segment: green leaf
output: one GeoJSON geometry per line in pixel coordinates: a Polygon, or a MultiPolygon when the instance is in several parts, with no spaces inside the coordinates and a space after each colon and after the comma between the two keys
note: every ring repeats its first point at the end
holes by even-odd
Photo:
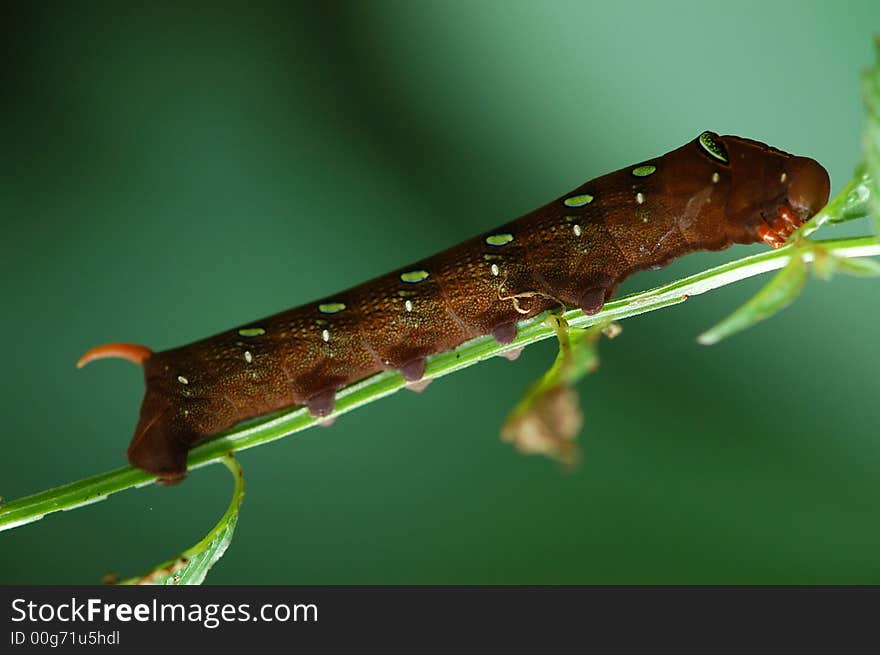
{"type": "Polygon", "coordinates": [[[820,242],[807,242],[806,247],[813,255],[813,271],[815,275],[825,280],[829,280],[836,272],[858,277],[880,277],[880,262],[870,258],[858,259],[838,256],[824,247],[820,242]]]}
{"type": "Polygon", "coordinates": [[[880,235],[880,190],[878,186],[880,182],[880,36],[875,42],[877,60],[874,66],[868,69],[864,74],[862,80],[862,91],[866,112],[866,121],[863,139],[864,161],[867,172],[870,177],[869,183],[873,191],[868,199],[869,211],[873,216],[876,234],[880,235]]]}
{"type": "MultiPolygon", "coordinates": [[[[599,364],[597,342],[605,326],[599,325],[588,328],[573,328],[566,325],[565,330],[566,344],[565,348],[561,350],[554,365],[560,380],[572,385],[583,377],[595,371],[599,364]]],[[[564,324],[564,319],[560,319],[564,324]]]]}
{"type": "Polygon", "coordinates": [[[754,296],[729,316],[699,336],[697,340],[704,345],[712,345],[763,320],[768,318],[786,307],[795,299],[802,289],[807,277],[807,266],[799,253],[794,250],[791,261],[778,273],[754,296]]]}
{"type": "Polygon", "coordinates": [[[242,468],[234,458],[230,452],[221,460],[232,474],[234,481],[233,495],[227,510],[218,522],[204,538],[176,558],[161,564],[142,577],[125,580],[122,584],[198,585],[203,582],[208,572],[224,554],[230,543],[236,526],[245,488],[242,468]]]}
{"type": "Polygon", "coordinates": [[[865,258],[861,259],[840,258],[832,256],[835,263],[836,270],[849,275],[859,277],[876,277],[880,276],[880,264],[877,260],[865,258]]]}
{"type": "Polygon", "coordinates": [[[813,253],[813,261],[812,263],[814,275],[826,281],[830,280],[833,276],[840,268],[841,258],[836,257],[819,245],[811,242],[809,250],[813,253]]]}

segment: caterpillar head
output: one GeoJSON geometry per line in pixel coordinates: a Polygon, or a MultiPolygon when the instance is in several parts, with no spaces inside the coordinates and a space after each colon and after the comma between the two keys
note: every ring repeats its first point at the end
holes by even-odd
{"type": "Polygon", "coordinates": [[[827,171],[816,161],[807,157],[795,156],[759,142],[731,135],[720,136],[706,131],[694,140],[704,156],[709,158],[716,167],[718,175],[713,180],[724,178],[729,185],[725,216],[733,241],[740,243],[763,241],[774,247],[780,247],[794,230],[814,215],[827,203],[830,191],[830,181],[827,171]]]}

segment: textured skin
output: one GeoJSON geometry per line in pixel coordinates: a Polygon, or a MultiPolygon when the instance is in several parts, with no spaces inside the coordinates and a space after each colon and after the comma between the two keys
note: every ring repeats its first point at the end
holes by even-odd
{"type": "Polygon", "coordinates": [[[598,312],[624,278],[639,270],[660,267],[688,251],[724,249],[733,243],[751,243],[763,239],[782,209],[803,222],[826,203],[829,189],[828,173],[814,160],[792,156],[751,140],[706,133],[723,155],[715,156],[697,139],[669,153],[589,181],[568,194],[509,223],[438,254],[325,299],[295,308],[175,349],[153,354],[143,362],[147,389],[139,423],[128,452],[130,462],[173,484],[185,475],[188,449],[239,421],[285,407],[305,403],[316,417],[331,414],[337,389],[384,369],[401,369],[408,381],[422,378],[425,356],[451,349],[478,335],[492,334],[503,344],[515,338],[515,322],[560,305],[580,307],[587,313],[598,312]],[[565,200],[585,194],[593,197],[589,203],[571,207],[565,200]],[[640,176],[632,173],[638,166],[654,166],[656,171],[640,176]]]}

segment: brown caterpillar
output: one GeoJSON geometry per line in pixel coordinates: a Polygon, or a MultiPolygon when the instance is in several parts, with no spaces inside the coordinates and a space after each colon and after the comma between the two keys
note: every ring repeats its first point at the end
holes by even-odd
{"type": "Polygon", "coordinates": [[[626,277],[639,270],[659,267],[688,252],[764,241],[775,248],[828,201],[830,182],[826,170],[813,159],[794,156],[749,139],[704,132],[693,141],[666,154],[591,180],[556,200],[517,219],[428,258],[319,301],[264,318],[181,347],[157,353],[133,344],[109,344],[87,351],[77,366],[102,357],[122,357],[143,365],[146,385],[139,421],[127,453],[131,464],[154,474],[167,485],[185,478],[188,450],[239,421],[293,405],[307,405],[314,417],[332,414],[336,390],[384,369],[399,369],[405,379],[415,383],[423,378],[426,356],[451,349],[476,336],[490,334],[503,345],[515,339],[517,321],[558,306],[580,307],[588,315],[599,311],[626,277]]]}

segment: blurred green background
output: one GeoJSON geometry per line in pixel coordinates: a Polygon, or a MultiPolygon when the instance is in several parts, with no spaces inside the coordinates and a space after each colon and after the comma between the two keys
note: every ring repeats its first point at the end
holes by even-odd
{"type": "MultiPolygon", "coordinates": [[[[858,2],[481,2],[243,3],[236,9],[169,3],[140,8],[122,3],[25,3],[0,25],[2,280],[3,404],[0,496],[10,499],[121,466],[144,388],[139,370],[124,362],[98,363],[78,372],[73,365],[84,349],[109,340],[132,341],[161,350],[317,298],[430,254],[536,207],[592,177],[677,147],[705,129],[744,135],[824,162],[837,189],[850,177],[860,150],[859,72],[873,60],[871,35],[880,29],[880,3],[858,2]]],[[[757,290],[764,280],[752,280],[625,323],[622,337],[602,344],[603,367],[580,386],[586,417],[582,466],[568,474],[547,459],[521,456],[498,439],[498,428],[523,391],[553,359],[552,343],[532,347],[513,365],[499,358],[436,382],[425,394],[400,393],[343,417],[329,430],[313,430],[240,454],[248,486],[236,539],[207,580],[212,583],[880,583],[879,282],[840,277],[826,283],[812,279],[801,299],[781,315],[717,347],[700,347],[693,338],[757,290]]],[[[0,583],[95,583],[108,571],[136,575],[196,542],[223,512],[231,488],[225,468],[209,466],[174,488],[143,487],[0,535],[0,583]]],[[[690,256],[663,271],[636,275],[622,291],[640,289],[762,248],[690,256]]],[[[863,225],[824,233],[842,235],[867,230],[863,225]]]]}

